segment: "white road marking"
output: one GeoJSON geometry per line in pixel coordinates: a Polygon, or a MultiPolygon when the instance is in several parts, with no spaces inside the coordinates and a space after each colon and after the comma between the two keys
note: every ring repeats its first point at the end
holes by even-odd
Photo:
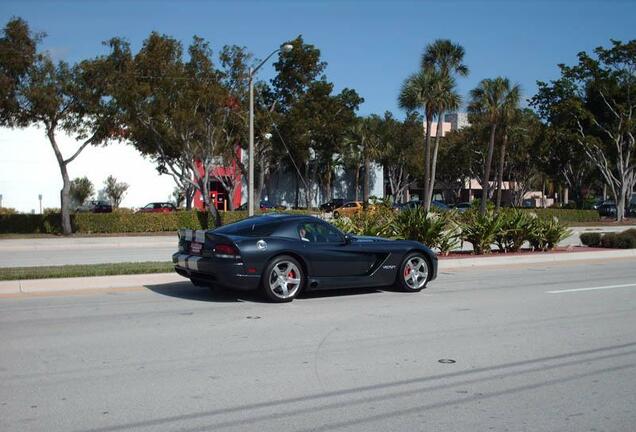
{"type": "Polygon", "coordinates": [[[569,289],[562,290],[546,291],[546,293],[553,294],[567,293],[588,291],[597,290],[613,289],[617,288],[636,287],[636,282],[631,284],[613,285],[596,287],[569,289]]]}

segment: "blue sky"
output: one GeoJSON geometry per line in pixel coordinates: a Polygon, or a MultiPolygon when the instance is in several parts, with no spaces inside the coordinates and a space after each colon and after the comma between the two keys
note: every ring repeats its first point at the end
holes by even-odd
{"type": "MultiPolygon", "coordinates": [[[[536,89],[536,80],[550,80],[558,75],[557,63],[575,63],[577,52],[608,44],[610,38],[627,41],[635,38],[636,2],[624,1],[364,1],[129,1],[3,1],[0,5],[0,15],[3,25],[12,15],[26,19],[34,30],[48,33],[43,44],[54,56],[72,62],[104,52],[101,42],[113,36],[124,36],[137,48],[150,31],[155,30],[175,37],[187,44],[194,33],[210,40],[214,49],[226,44],[244,45],[258,57],[263,57],[282,42],[302,33],[305,41],[317,45],[328,64],[327,76],[338,88],[353,87],[367,100],[361,109],[361,114],[378,113],[388,110],[399,113],[396,97],[403,79],[416,70],[424,47],[436,38],[450,38],[466,48],[466,62],[471,70],[470,77],[459,80],[460,92],[465,96],[481,79],[502,75],[521,85],[525,96],[531,96],[536,89]]],[[[266,65],[259,78],[270,79],[274,67],[266,65]]]]}

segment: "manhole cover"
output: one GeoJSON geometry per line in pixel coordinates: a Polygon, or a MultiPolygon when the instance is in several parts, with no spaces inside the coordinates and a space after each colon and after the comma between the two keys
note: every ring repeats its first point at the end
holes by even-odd
{"type": "Polygon", "coordinates": [[[261,317],[259,316],[247,316],[246,319],[261,319],[261,317]]]}
{"type": "Polygon", "coordinates": [[[441,359],[437,362],[444,364],[451,364],[456,363],[456,361],[452,359],[441,359]]]}

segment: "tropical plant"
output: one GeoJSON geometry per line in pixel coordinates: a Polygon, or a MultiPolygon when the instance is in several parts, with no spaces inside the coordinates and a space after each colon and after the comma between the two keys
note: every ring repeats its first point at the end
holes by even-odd
{"type": "Polygon", "coordinates": [[[469,112],[473,118],[473,121],[485,123],[490,129],[490,135],[487,155],[484,165],[484,172],[482,182],[482,199],[480,209],[481,216],[485,216],[486,212],[486,202],[489,196],[489,183],[496,133],[511,105],[517,106],[519,99],[520,89],[518,85],[511,85],[507,78],[498,77],[494,79],[485,79],[481,81],[477,87],[470,92],[470,96],[471,100],[468,107],[469,112]]]}
{"type": "Polygon", "coordinates": [[[462,220],[460,221],[461,235],[462,240],[469,242],[473,245],[473,249],[476,254],[491,253],[491,246],[495,241],[502,228],[503,220],[503,215],[489,211],[483,214],[473,210],[469,210],[463,214],[462,220]]]}
{"type": "Polygon", "coordinates": [[[533,222],[534,220],[528,213],[515,209],[501,212],[502,220],[501,230],[495,235],[495,241],[500,250],[504,252],[510,251],[515,252],[519,250],[528,239],[534,226],[533,222]]]}
{"type": "Polygon", "coordinates": [[[439,249],[441,253],[446,254],[458,244],[459,231],[456,225],[453,221],[453,212],[444,213],[430,212],[426,212],[423,207],[417,207],[412,209],[407,209],[399,212],[394,218],[391,225],[393,233],[393,238],[400,239],[414,240],[425,244],[430,247],[439,249]]]}
{"type": "Polygon", "coordinates": [[[429,193],[426,199],[428,204],[426,208],[430,210],[430,203],[432,199],[435,183],[438,151],[443,131],[445,112],[457,110],[461,104],[461,98],[456,91],[455,75],[466,77],[470,71],[463,61],[465,53],[463,46],[454,43],[447,39],[439,39],[427,46],[421,60],[422,69],[436,70],[440,77],[436,91],[436,113],[438,120],[436,134],[431,163],[429,193]]]}
{"type": "Polygon", "coordinates": [[[571,235],[571,231],[564,225],[559,222],[558,218],[554,217],[550,219],[545,219],[534,216],[531,229],[529,231],[529,236],[528,241],[533,248],[545,251],[554,249],[558,244],[560,242],[571,235]]]}

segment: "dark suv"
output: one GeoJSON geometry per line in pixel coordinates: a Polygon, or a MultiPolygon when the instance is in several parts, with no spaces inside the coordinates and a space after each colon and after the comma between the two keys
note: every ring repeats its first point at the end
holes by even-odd
{"type": "Polygon", "coordinates": [[[323,211],[328,212],[330,212],[337,208],[341,207],[345,204],[345,200],[336,198],[337,199],[333,199],[326,203],[321,204],[319,208],[323,211]]]}
{"type": "Polygon", "coordinates": [[[83,205],[76,208],[75,212],[107,213],[109,213],[113,211],[112,205],[105,201],[93,200],[95,201],[90,201],[83,205]]]}

